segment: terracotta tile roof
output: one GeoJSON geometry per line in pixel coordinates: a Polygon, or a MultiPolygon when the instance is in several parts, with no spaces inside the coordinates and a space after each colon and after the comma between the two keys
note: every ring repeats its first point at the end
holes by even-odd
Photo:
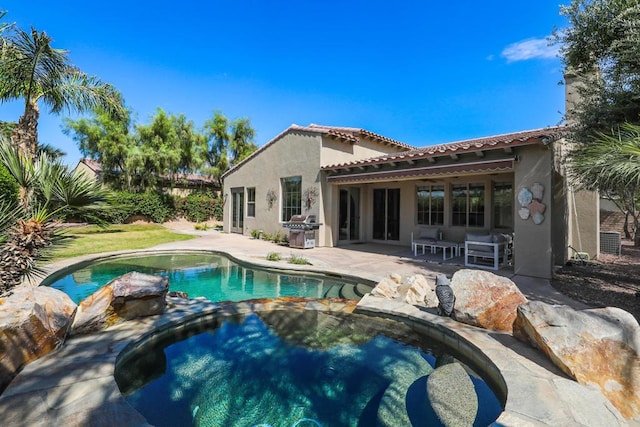
{"type": "Polygon", "coordinates": [[[286,135],[291,132],[305,132],[325,134],[342,140],[348,143],[355,144],[362,138],[368,138],[383,144],[393,146],[400,149],[407,150],[413,150],[417,148],[401,142],[363,129],[346,127],[328,126],[313,124],[306,126],[293,124],[280,133],[242,161],[227,171],[222,176],[223,180],[228,175],[237,170],[251,159],[286,135]]]}
{"type": "Polygon", "coordinates": [[[544,137],[554,140],[562,136],[565,132],[566,127],[549,127],[544,128],[494,136],[429,146],[371,158],[343,163],[324,166],[322,169],[326,170],[352,167],[411,160],[425,158],[431,158],[446,155],[480,151],[491,149],[503,148],[540,143],[544,137]]]}

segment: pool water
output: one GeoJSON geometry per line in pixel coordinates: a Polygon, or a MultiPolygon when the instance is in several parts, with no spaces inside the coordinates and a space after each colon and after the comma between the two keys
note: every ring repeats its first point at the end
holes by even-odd
{"type": "Polygon", "coordinates": [[[66,293],[77,303],[93,293],[102,286],[117,277],[132,271],[169,277],[169,291],[186,292],[189,298],[204,297],[212,301],[239,301],[254,298],[274,298],[283,296],[325,298],[334,297],[352,299],[358,299],[371,289],[370,285],[353,283],[345,280],[322,276],[288,274],[243,266],[220,254],[161,254],[111,259],[94,263],[87,267],[76,270],[52,283],[45,283],[66,293]]]}
{"type": "Polygon", "coordinates": [[[465,365],[450,356],[445,348],[434,343],[427,348],[415,332],[402,323],[359,315],[306,311],[275,311],[222,321],[194,332],[176,333],[157,342],[144,345],[118,362],[115,373],[116,381],[127,401],[153,425],[160,426],[355,426],[442,426],[446,420],[468,420],[459,425],[487,426],[496,420],[502,410],[500,402],[483,380],[465,365]],[[437,379],[451,394],[444,397],[445,405],[436,405],[428,389],[439,387],[431,379],[437,379]],[[438,374],[451,364],[461,367],[462,381],[438,374]]]}

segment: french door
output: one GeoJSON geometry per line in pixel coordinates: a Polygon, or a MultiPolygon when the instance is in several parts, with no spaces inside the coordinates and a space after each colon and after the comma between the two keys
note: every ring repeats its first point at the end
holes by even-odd
{"type": "Polygon", "coordinates": [[[360,188],[354,187],[348,187],[346,188],[341,188],[339,198],[339,240],[346,241],[355,241],[360,240],[360,188]]]}
{"type": "Polygon", "coordinates": [[[232,199],[231,201],[232,205],[231,232],[236,233],[243,233],[244,211],[244,187],[240,188],[232,188],[231,191],[232,199]]]}
{"type": "Polygon", "coordinates": [[[373,189],[373,239],[378,240],[399,240],[400,232],[400,189],[373,189]]]}

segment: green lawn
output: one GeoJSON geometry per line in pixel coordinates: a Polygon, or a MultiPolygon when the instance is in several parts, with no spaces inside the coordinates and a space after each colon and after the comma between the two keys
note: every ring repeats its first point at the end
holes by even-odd
{"type": "Polygon", "coordinates": [[[55,248],[53,252],[53,261],[82,255],[122,250],[142,249],[169,242],[188,240],[195,236],[175,233],[157,224],[129,224],[127,225],[112,225],[107,228],[102,228],[95,226],[87,226],[67,229],[65,233],[69,236],[62,247],[55,248]]]}

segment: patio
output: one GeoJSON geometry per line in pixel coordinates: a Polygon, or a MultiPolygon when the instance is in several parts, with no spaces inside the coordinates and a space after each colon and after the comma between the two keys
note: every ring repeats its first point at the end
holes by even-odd
{"type": "MultiPolygon", "coordinates": [[[[62,418],[76,426],[90,420],[96,425],[110,425],[111,420],[120,420],[125,425],[145,425],[121,397],[112,376],[113,365],[119,352],[130,342],[158,327],[179,321],[185,316],[217,312],[217,304],[203,303],[195,300],[158,318],[129,322],[102,332],[98,341],[92,336],[73,338],[60,350],[26,366],[0,398],[0,408],[13,425],[49,425],[62,418]]],[[[568,379],[538,351],[506,334],[486,331],[434,315],[417,307],[385,299],[370,297],[362,300],[355,309],[370,315],[394,318],[422,328],[429,325],[448,329],[446,341],[457,347],[471,344],[490,357],[509,389],[506,409],[499,421],[503,425],[592,425],[601,421],[608,425],[636,425],[611,417],[612,413],[603,406],[601,395],[568,379]]],[[[172,229],[199,236],[194,240],[159,245],[153,250],[221,250],[243,261],[271,267],[342,274],[377,281],[391,273],[403,275],[420,274],[433,279],[437,273],[451,275],[463,266],[463,256],[442,262],[440,253],[414,256],[410,247],[379,244],[356,244],[335,248],[294,249],[236,234],[227,234],[214,231],[195,231],[191,223],[173,223],[166,225],[172,229]],[[293,254],[307,259],[312,265],[297,265],[266,261],[266,253],[279,252],[285,255],[293,254]]],[[[510,269],[502,268],[496,273],[511,278],[528,298],[559,304],[566,304],[578,309],[586,307],[555,291],[546,280],[515,275],[510,269]]],[[[50,271],[62,269],[78,262],[103,257],[105,253],[66,260],[49,266],[50,271]]],[[[266,308],[241,303],[228,308],[232,310],[262,310],[266,308]]]]}

